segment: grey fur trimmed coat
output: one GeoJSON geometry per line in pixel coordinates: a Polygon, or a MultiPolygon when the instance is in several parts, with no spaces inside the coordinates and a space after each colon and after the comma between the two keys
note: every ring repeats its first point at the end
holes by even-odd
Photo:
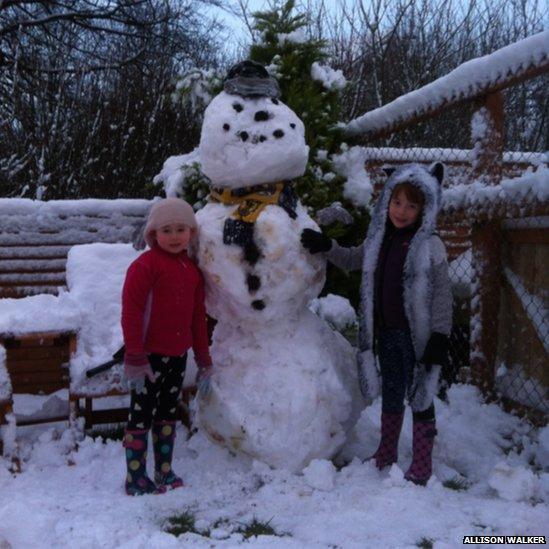
{"type": "Polygon", "coordinates": [[[374,351],[374,276],[385,231],[390,197],[395,186],[400,183],[408,182],[416,186],[423,192],[425,199],[421,223],[410,244],[404,267],[404,309],[409,324],[417,362],[413,377],[410,381],[407,394],[411,406],[414,411],[422,411],[430,406],[436,393],[441,366],[436,364],[428,371],[420,361],[428,340],[433,331],[449,336],[452,323],[452,298],[445,247],[440,238],[435,232],[437,216],[440,206],[443,166],[437,162],[430,171],[416,164],[402,166],[392,172],[381,193],[373,212],[366,239],[362,245],[354,248],[342,248],[334,242],[327,258],[335,265],[346,270],[357,270],[362,268],[361,305],[359,319],[358,373],[362,392],[365,398],[371,401],[380,394],[380,375],[374,351]]]}

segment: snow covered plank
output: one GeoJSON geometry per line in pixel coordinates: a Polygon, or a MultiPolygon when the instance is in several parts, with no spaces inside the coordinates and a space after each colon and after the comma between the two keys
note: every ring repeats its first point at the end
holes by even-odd
{"type": "Polygon", "coordinates": [[[42,293],[57,294],[60,288],[66,289],[65,271],[67,254],[72,246],[96,242],[132,242],[135,231],[141,226],[151,204],[149,200],[64,200],[44,202],[25,199],[0,199],[0,298],[18,298],[42,293]]]}
{"type": "Polygon", "coordinates": [[[499,91],[528,79],[536,77],[549,71],[549,31],[544,31],[502,48],[491,54],[467,61],[446,75],[385,105],[356,118],[343,126],[344,133],[349,136],[362,135],[370,139],[395,132],[433,117],[449,107],[453,107],[481,96],[499,91]]]}

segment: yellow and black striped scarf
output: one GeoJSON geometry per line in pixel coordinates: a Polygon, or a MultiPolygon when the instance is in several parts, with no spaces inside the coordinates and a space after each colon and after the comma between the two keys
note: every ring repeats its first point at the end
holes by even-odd
{"type": "Polygon", "coordinates": [[[235,220],[253,224],[267,205],[274,204],[278,205],[280,200],[280,196],[284,188],[285,182],[277,182],[233,189],[225,188],[212,188],[209,196],[209,200],[227,205],[238,205],[231,217],[235,220]]]}

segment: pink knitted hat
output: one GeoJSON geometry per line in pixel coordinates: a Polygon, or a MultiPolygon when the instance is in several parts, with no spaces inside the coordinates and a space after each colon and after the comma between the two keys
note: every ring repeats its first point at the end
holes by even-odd
{"type": "Polygon", "coordinates": [[[172,223],[181,223],[193,229],[197,229],[197,225],[193,209],[188,203],[181,199],[177,198],[166,198],[155,203],[149,213],[144,233],[145,240],[149,247],[153,247],[155,241],[154,232],[166,225],[172,223]]]}

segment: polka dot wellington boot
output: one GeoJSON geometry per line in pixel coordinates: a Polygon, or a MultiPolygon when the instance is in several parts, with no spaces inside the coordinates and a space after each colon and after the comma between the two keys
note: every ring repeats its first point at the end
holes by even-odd
{"type": "Polygon", "coordinates": [[[183,480],[174,473],[171,467],[174,444],[176,433],[176,425],[175,421],[161,421],[159,422],[154,422],[152,427],[154,452],[155,456],[155,472],[154,479],[158,486],[167,489],[174,489],[183,486],[183,480]]]}
{"type": "Polygon", "coordinates": [[[148,433],[148,429],[138,430],[130,430],[126,429],[123,444],[126,453],[127,471],[127,475],[125,485],[126,494],[131,496],[150,494],[157,494],[165,492],[167,488],[161,487],[157,487],[153,481],[147,476],[146,468],[148,433]]]}

